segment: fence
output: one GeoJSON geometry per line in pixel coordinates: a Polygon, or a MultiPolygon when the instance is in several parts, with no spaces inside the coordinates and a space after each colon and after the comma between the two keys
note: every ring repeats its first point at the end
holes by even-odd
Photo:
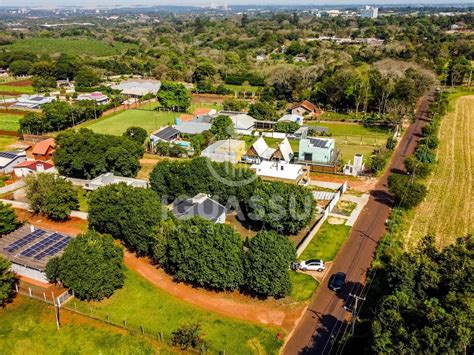
{"type": "Polygon", "coordinates": [[[319,230],[339,200],[342,195],[347,189],[347,181],[340,186],[330,201],[325,208],[322,216],[314,226],[300,242],[297,247],[297,256],[300,256],[312,240],[319,230]]]}

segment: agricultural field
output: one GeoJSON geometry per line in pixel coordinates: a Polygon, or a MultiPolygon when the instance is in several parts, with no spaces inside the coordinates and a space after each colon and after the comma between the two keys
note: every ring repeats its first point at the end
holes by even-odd
{"type": "Polygon", "coordinates": [[[120,54],[131,48],[136,48],[137,46],[133,44],[118,42],[109,43],[104,41],[86,38],[25,38],[17,41],[12,44],[3,46],[0,48],[11,50],[32,52],[38,55],[52,55],[56,53],[64,53],[79,56],[89,55],[87,56],[104,57],[111,56],[120,54]]]}
{"type": "Polygon", "coordinates": [[[126,110],[119,113],[104,117],[94,121],[89,121],[79,127],[85,127],[90,129],[97,133],[116,135],[122,135],[129,126],[138,126],[144,128],[149,133],[153,132],[161,127],[171,124],[174,124],[175,118],[180,114],[175,112],[159,111],[136,109],[129,110],[126,110]]]}
{"type": "Polygon", "coordinates": [[[115,354],[120,353],[149,354],[161,349],[166,351],[167,345],[159,343],[154,343],[140,336],[131,336],[112,327],[85,317],[65,311],[61,311],[61,329],[57,330],[55,321],[54,308],[42,302],[18,295],[13,303],[0,310],[0,348],[4,354],[63,354],[67,353],[82,354],[115,354]]]}
{"type": "Polygon", "coordinates": [[[20,128],[19,121],[23,116],[23,115],[7,113],[0,112],[0,130],[12,131],[16,131],[20,128]]]}
{"type": "Polygon", "coordinates": [[[425,234],[433,234],[436,238],[439,247],[452,243],[456,237],[474,232],[474,112],[474,96],[471,92],[469,96],[452,95],[451,100],[451,111],[442,119],[439,132],[440,144],[438,148],[437,164],[427,184],[428,190],[427,196],[420,206],[415,209],[413,218],[408,232],[407,243],[408,248],[413,247],[425,234]]]}
{"type": "Polygon", "coordinates": [[[33,94],[35,91],[33,87],[29,85],[23,86],[15,86],[10,84],[12,83],[2,83],[4,84],[0,84],[0,99],[4,98],[2,94],[3,93],[9,94],[4,96],[6,96],[26,94],[33,94]]]}
{"type": "Polygon", "coordinates": [[[231,354],[240,353],[252,353],[256,348],[270,354],[277,353],[281,344],[276,338],[277,333],[282,330],[277,328],[260,326],[218,315],[214,313],[200,309],[177,299],[149,283],[133,271],[126,269],[125,286],[108,299],[98,302],[82,302],[73,300],[68,306],[73,307],[77,305],[77,309],[88,313],[93,312],[94,316],[104,318],[109,317],[110,321],[121,324],[125,319],[128,327],[133,327],[138,330],[142,324],[146,332],[152,332],[156,334],[163,332],[164,338],[169,340],[172,331],[184,324],[199,322],[205,335],[204,338],[213,350],[231,354]]]}

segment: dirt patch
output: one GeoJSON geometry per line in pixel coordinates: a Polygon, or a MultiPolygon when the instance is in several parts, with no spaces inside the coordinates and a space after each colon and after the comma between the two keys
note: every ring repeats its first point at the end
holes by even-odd
{"type": "Polygon", "coordinates": [[[170,294],[182,300],[207,310],[242,320],[257,323],[269,325],[280,326],[288,331],[292,329],[304,308],[304,304],[284,304],[285,300],[281,300],[269,299],[264,301],[256,299],[243,295],[238,292],[215,292],[197,288],[194,288],[183,283],[177,283],[173,281],[172,277],[168,275],[162,270],[158,269],[145,258],[139,258],[129,252],[125,252],[125,264],[137,272],[143,277],[156,286],[170,294]]]}
{"type": "Polygon", "coordinates": [[[347,181],[350,188],[356,191],[363,192],[367,192],[373,189],[379,179],[366,177],[362,178],[357,178],[348,176],[340,175],[336,175],[316,173],[310,173],[311,179],[320,181],[341,183],[341,184],[347,181]]]}
{"type": "Polygon", "coordinates": [[[346,221],[345,219],[333,217],[329,217],[327,221],[328,221],[329,224],[334,225],[341,225],[345,223],[346,221]]]}
{"type": "Polygon", "coordinates": [[[26,79],[22,80],[10,82],[3,84],[5,86],[20,87],[31,86],[32,84],[32,80],[30,79],[26,79]]]}
{"type": "Polygon", "coordinates": [[[225,100],[231,98],[233,98],[233,96],[216,95],[212,94],[192,94],[192,102],[195,103],[221,103],[225,100]]]}
{"type": "Polygon", "coordinates": [[[57,231],[69,235],[76,235],[83,232],[87,230],[88,226],[88,222],[84,220],[77,218],[73,217],[68,220],[64,222],[56,222],[49,220],[45,217],[40,215],[36,215],[24,210],[19,209],[15,209],[18,219],[44,229],[57,231]]]}

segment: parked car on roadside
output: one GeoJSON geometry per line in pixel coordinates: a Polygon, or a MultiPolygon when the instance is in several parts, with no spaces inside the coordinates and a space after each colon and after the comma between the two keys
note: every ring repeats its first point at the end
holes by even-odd
{"type": "Polygon", "coordinates": [[[346,276],[346,274],[342,272],[336,272],[332,277],[329,286],[330,289],[336,292],[340,292],[343,288],[345,284],[346,276]]]}
{"type": "Polygon", "coordinates": [[[305,271],[316,271],[321,272],[325,269],[325,265],[323,260],[317,259],[309,259],[311,260],[302,261],[299,266],[300,270],[305,271]]]}

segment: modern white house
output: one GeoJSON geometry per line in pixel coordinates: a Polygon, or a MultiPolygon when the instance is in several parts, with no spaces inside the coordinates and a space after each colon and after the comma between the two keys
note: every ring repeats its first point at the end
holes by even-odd
{"type": "Polygon", "coordinates": [[[347,164],[344,165],[343,169],[343,173],[346,175],[357,176],[364,172],[365,167],[364,164],[364,159],[363,155],[359,154],[354,154],[353,164],[350,160],[347,164]]]}
{"type": "Polygon", "coordinates": [[[40,109],[42,105],[55,101],[55,98],[51,96],[47,97],[42,95],[21,95],[17,100],[15,104],[11,106],[12,108],[23,109],[40,109]]]}
{"type": "Polygon", "coordinates": [[[15,166],[26,161],[26,152],[24,151],[8,151],[6,152],[0,152],[0,173],[9,173],[13,172],[15,166]]]}
{"type": "Polygon", "coordinates": [[[262,161],[276,160],[290,162],[294,155],[293,151],[289,142],[287,138],[285,138],[279,143],[277,148],[270,148],[266,142],[263,136],[261,136],[255,142],[246,153],[246,154],[243,158],[243,162],[259,163],[262,161]]]}
{"type": "Polygon", "coordinates": [[[124,81],[116,85],[112,85],[111,88],[116,90],[120,90],[122,94],[126,95],[130,97],[137,98],[142,97],[148,94],[156,95],[161,87],[161,83],[159,80],[145,79],[133,79],[124,81]]]}
{"type": "Polygon", "coordinates": [[[301,127],[303,124],[303,116],[294,114],[287,114],[278,119],[278,122],[293,122],[299,124],[301,127]]]}
{"type": "Polygon", "coordinates": [[[242,157],[245,152],[245,141],[238,140],[232,139],[218,141],[210,145],[201,152],[201,156],[209,158],[211,161],[220,162],[230,162],[235,164],[241,161],[242,157]]]}
{"type": "Polygon", "coordinates": [[[89,191],[95,190],[101,187],[113,184],[124,183],[130,186],[144,188],[148,187],[148,181],[128,177],[116,176],[112,173],[105,173],[91,180],[84,180],[83,187],[86,190],[91,190],[89,191]]]}
{"type": "Polygon", "coordinates": [[[307,185],[310,179],[308,170],[306,169],[304,165],[296,164],[292,164],[285,161],[262,161],[258,164],[252,164],[251,169],[255,170],[257,176],[261,177],[263,180],[272,181],[280,181],[290,183],[303,185],[307,185]]]}
{"type": "Polygon", "coordinates": [[[255,121],[256,121],[253,117],[247,114],[243,113],[239,113],[237,114],[231,115],[229,116],[231,119],[235,128],[236,132],[236,133],[244,135],[251,135],[255,125],[255,121]]]}

